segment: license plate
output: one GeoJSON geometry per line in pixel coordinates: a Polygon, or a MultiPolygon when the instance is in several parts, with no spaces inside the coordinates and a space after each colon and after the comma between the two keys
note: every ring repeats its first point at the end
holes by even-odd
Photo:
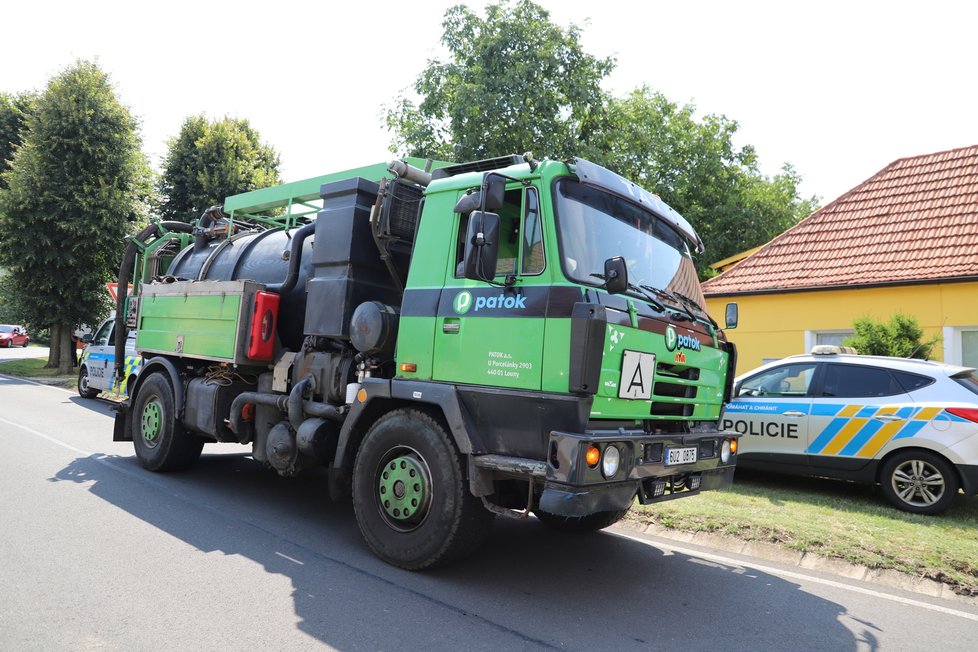
{"type": "Polygon", "coordinates": [[[675,448],[667,449],[667,453],[665,463],[667,465],[672,465],[694,463],[697,461],[697,447],[690,447],[688,448],[675,448]]]}

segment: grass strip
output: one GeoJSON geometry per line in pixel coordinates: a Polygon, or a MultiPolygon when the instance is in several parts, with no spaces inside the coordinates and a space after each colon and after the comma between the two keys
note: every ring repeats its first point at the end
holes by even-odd
{"type": "Polygon", "coordinates": [[[946,583],[963,595],[978,595],[978,498],[959,498],[946,513],[938,516],[919,516],[890,507],[877,489],[863,485],[827,480],[789,477],[738,470],[734,487],[728,491],[704,493],[698,497],[645,506],[636,505],[629,513],[629,520],[690,532],[708,532],[729,535],[745,540],[776,543],[791,549],[837,559],[875,569],[889,569],[946,583]]]}

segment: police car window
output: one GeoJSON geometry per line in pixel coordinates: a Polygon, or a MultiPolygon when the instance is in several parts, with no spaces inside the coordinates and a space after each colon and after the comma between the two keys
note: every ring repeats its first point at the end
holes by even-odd
{"type": "Polygon", "coordinates": [[[953,380],[974,394],[978,394],[978,378],[972,373],[960,373],[953,376],[953,380]]]}
{"type": "Polygon", "coordinates": [[[806,396],[813,377],[816,365],[812,363],[801,363],[781,366],[765,371],[742,382],[737,397],[765,397],[769,398],[788,397],[802,397],[806,396]]]}
{"type": "Polygon", "coordinates": [[[105,345],[108,341],[110,329],[113,327],[114,323],[110,321],[106,321],[99,329],[93,339],[93,344],[100,345],[105,345]]]}
{"type": "Polygon", "coordinates": [[[825,397],[850,398],[891,396],[905,392],[889,371],[885,369],[853,365],[827,364],[823,378],[820,396],[825,397]]]}
{"type": "Polygon", "coordinates": [[[930,377],[907,372],[895,371],[891,371],[904,392],[910,392],[924,387],[934,383],[936,380],[930,377]]]}

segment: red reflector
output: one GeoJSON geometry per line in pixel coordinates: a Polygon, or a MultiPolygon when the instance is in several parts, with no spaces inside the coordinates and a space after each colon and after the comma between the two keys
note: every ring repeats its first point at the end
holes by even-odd
{"type": "Polygon", "coordinates": [[[242,406],[241,413],[242,420],[249,422],[254,421],[256,408],[255,404],[247,403],[242,406]]]}
{"type": "Polygon", "coordinates": [[[978,423],[978,408],[962,408],[954,407],[952,408],[946,408],[946,411],[951,414],[965,419],[974,422],[978,423]]]}
{"type": "Polygon", "coordinates": [[[270,292],[260,291],[255,294],[255,306],[250,327],[250,339],[247,354],[248,358],[256,360],[271,360],[274,352],[276,326],[280,300],[280,295],[270,292]]]}

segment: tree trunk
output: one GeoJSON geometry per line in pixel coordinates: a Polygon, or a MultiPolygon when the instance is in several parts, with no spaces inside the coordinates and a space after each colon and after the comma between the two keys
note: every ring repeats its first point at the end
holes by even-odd
{"type": "Polygon", "coordinates": [[[57,324],[52,324],[49,330],[50,341],[49,356],[45,368],[58,368],[60,365],[60,351],[61,341],[60,339],[61,325],[57,324]]]}
{"type": "Polygon", "coordinates": [[[71,337],[73,330],[70,325],[61,325],[59,336],[59,360],[58,369],[60,375],[71,375],[73,372],[73,355],[72,346],[74,346],[71,337]]]}

